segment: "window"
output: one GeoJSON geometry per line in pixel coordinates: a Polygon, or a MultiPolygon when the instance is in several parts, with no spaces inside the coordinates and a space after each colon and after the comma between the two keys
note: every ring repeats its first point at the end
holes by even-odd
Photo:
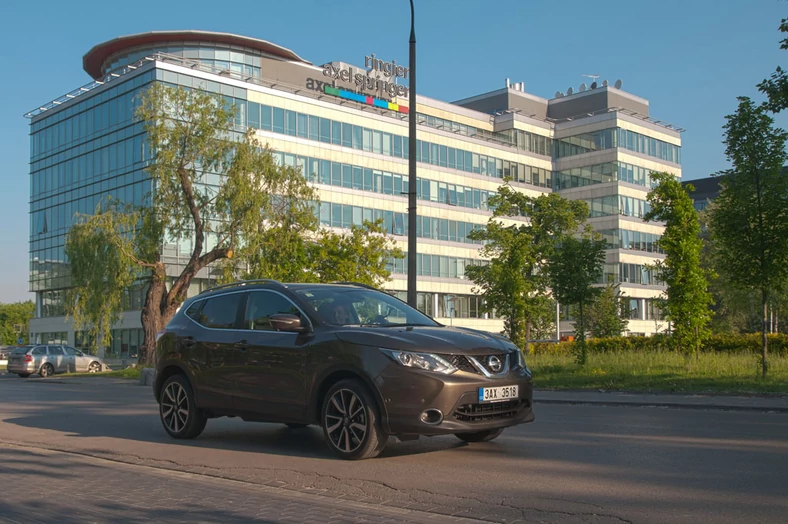
{"type": "Polygon", "coordinates": [[[34,349],[31,353],[33,355],[45,355],[46,353],[46,347],[44,346],[39,346],[34,349]]]}
{"type": "Polygon", "coordinates": [[[251,292],[246,311],[244,325],[245,329],[265,331],[277,331],[271,326],[270,317],[277,314],[292,314],[300,316],[300,312],[294,304],[284,297],[276,293],[264,291],[251,292]]]}
{"type": "Polygon", "coordinates": [[[194,320],[199,322],[199,315],[200,311],[205,303],[205,301],[196,301],[189,307],[185,314],[194,320]]]}
{"type": "Polygon", "coordinates": [[[49,355],[57,355],[62,356],[66,354],[61,346],[49,346],[48,351],[49,349],[49,355]]]}
{"type": "Polygon", "coordinates": [[[81,355],[81,351],[80,353],[76,348],[70,347],[64,347],[64,352],[65,350],[66,355],[73,356],[81,355]]]}
{"type": "Polygon", "coordinates": [[[198,322],[206,327],[214,329],[232,329],[236,327],[236,322],[238,307],[244,295],[243,293],[234,293],[213,298],[206,300],[204,305],[199,315],[198,322]]]}

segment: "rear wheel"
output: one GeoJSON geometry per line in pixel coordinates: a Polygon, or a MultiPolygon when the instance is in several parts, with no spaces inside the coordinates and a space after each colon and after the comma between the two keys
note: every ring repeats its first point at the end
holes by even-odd
{"type": "Polygon", "coordinates": [[[201,434],[205,427],[207,419],[203,413],[197,407],[194,400],[194,395],[190,384],[184,375],[178,374],[168,378],[164,384],[159,398],[160,410],[160,417],[164,428],[170,436],[180,439],[189,439],[194,438],[201,434]]]}
{"type": "Polygon", "coordinates": [[[342,380],[330,388],[323,402],[321,421],[326,440],[333,452],[343,459],[356,460],[371,458],[381,454],[388,441],[388,435],[383,431],[376,402],[366,386],[358,380],[342,380]]]}
{"type": "Polygon", "coordinates": [[[39,373],[40,377],[45,378],[46,378],[54,374],[54,367],[49,363],[45,363],[41,368],[39,373]]]}
{"type": "Polygon", "coordinates": [[[490,441],[496,438],[503,432],[503,428],[490,430],[471,433],[461,433],[455,434],[456,437],[465,442],[471,443],[480,442],[485,442],[490,441]]]}
{"type": "Polygon", "coordinates": [[[21,378],[27,378],[31,375],[28,373],[20,373],[17,375],[21,378]]]}

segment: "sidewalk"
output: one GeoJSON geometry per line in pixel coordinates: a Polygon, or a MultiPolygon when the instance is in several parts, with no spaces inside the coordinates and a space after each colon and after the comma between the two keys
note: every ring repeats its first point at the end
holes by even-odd
{"type": "Polygon", "coordinates": [[[591,390],[542,390],[536,389],[534,393],[534,404],[560,404],[618,406],[663,407],[689,409],[703,409],[772,412],[783,412],[788,413],[788,396],[739,396],[719,394],[684,393],[644,393],[591,390]]]}

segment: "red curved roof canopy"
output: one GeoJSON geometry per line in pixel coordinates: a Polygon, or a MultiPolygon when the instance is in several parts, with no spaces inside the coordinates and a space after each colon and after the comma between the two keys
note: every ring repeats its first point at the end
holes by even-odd
{"type": "Polygon", "coordinates": [[[226,33],[192,30],[184,30],[180,31],[154,31],[119,37],[102,43],[95,46],[83,56],[83,68],[93,79],[100,79],[103,75],[102,67],[106,60],[113,55],[126,49],[146,45],[190,41],[218,43],[229,45],[241,46],[257,50],[265,54],[275,56],[287,60],[311,64],[291,50],[264,40],[226,33]]]}

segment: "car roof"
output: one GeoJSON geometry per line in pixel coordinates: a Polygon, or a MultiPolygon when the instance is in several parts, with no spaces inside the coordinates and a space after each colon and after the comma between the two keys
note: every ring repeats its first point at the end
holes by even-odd
{"type": "Polygon", "coordinates": [[[324,283],[282,283],[274,280],[262,279],[258,280],[240,281],[213,287],[202,292],[193,298],[203,298],[212,294],[222,292],[238,291],[240,289],[246,289],[250,290],[254,289],[283,290],[288,289],[296,291],[297,290],[338,289],[368,289],[378,291],[380,290],[365,284],[350,282],[324,283]]]}

